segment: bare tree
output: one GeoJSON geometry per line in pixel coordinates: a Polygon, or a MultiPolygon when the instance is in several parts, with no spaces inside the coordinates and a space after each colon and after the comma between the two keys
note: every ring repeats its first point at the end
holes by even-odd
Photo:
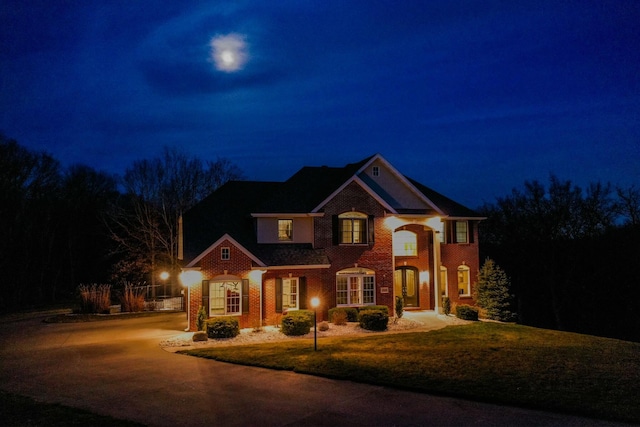
{"type": "Polygon", "coordinates": [[[616,191],[618,198],[618,202],[616,206],[617,211],[625,220],[628,225],[635,226],[640,225],[640,189],[633,185],[628,188],[617,187],[616,191]]]}
{"type": "Polygon", "coordinates": [[[175,149],[165,148],[161,157],[137,161],[125,173],[122,183],[126,193],[125,200],[114,210],[112,233],[113,237],[127,255],[124,262],[127,268],[138,267],[139,273],[151,278],[152,292],[155,297],[157,273],[161,267],[175,274],[178,269],[178,229],[179,219],[183,212],[187,210],[227,181],[243,179],[243,173],[228,160],[219,158],[215,161],[204,162],[196,157],[189,157],[175,149]]]}

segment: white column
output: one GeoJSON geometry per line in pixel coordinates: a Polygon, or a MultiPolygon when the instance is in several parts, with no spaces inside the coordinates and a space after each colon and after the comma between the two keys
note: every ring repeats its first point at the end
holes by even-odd
{"type": "Polygon", "coordinates": [[[433,249],[434,265],[433,270],[434,296],[434,311],[438,314],[443,314],[443,309],[441,305],[441,293],[440,286],[441,288],[440,279],[441,254],[440,241],[440,231],[433,228],[433,249]]]}

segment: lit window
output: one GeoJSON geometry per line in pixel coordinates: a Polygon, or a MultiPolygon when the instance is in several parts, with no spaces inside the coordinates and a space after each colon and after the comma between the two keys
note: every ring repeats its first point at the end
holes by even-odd
{"type": "Polygon", "coordinates": [[[349,212],[339,215],[340,244],[367,244],[367,215],[356,212],[349,212]]]}
{"type": "Polygon", "coordinates": [[[440,284],[441,296],[446,297],[444,296],[448,296],[448,272],[446,267],[442,266],[440,268],[440,284]]]}
{"type": "Polygon", "coordinates": [[[282,219],[278,221],[278,240],[283,241],[291,241],[293,238],[293,220],[289,219],[282,219]]]}
{"type": "Polygon", "coordinates": [[[348,269],[337,272],[336,287],[336,305],[370,305],[375,304],[375,276],[373,270],[363,269],[348,269]]]}
{"type": "Polygon", "coordinates": [[[298,298],[299,293],[298,288],[298,278],[282,279],[282,308],[285,310],[299,309],[298,298]]]}
{"type": "Polygon", "coordinates": [[[468,266],[463,265],[458,267],[457,271],[458,283],[458,292],[460,296],[471,296],[470,277],[470,270],[468,266]]]}
{"type": "Polygon", "coordinates": [[[456,221],[456,243],[468,243],[468,225],[466,221],[456,221]]]}
{"type": "Polygon", "coordinates": [[[228,247],[222,247],[221,250],[221,260],[229,260],[230,258],[230,248],[228,247]]]}
{"type": "Polygon", "coordinates": [[[210,316],[221,315],[234,315],[241,314],[242,288],[242,282],[238,280],[236,281],[219,281],[210,283],[210,316]]]}
{"type": "Polygon", "coordinates": [[[375,178],[376,177],[380,176],[380,170],[379,166],[373,166],[372,170],[372,174],[375,178]]]}
{"type": "Polygon", "coordinates": [[[393,252],[395,256],[417,256],[417,234],[413,232],[405,230],[401,230],[394,233],[393,240],[393,252]]]}

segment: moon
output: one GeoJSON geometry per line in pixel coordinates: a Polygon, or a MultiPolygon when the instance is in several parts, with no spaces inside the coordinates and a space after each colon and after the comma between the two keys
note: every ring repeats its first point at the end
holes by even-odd
{"type": "Polygon", "coordinates": [[[241,34],[232,33],[225,35],[218,35],[212,38],[209,44],[211,49],[210,54],[210,59],[213,63],[216,69],[223,72],[230,73],[236,72],[243,69],[249,58],[247,44],[245,40],[245,36],[241,34]]]}

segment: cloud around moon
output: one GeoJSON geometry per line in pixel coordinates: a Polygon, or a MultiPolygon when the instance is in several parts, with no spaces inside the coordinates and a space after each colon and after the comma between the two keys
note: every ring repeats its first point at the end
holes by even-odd
{"type": "Polygon", "coordinates": [[[243,69],[248,60],[248,48],[244,35],[233,33],[225,35],[216,35],[210,41],[210,59],[217,70],[228,73],[232,73],[243,69]]]}

